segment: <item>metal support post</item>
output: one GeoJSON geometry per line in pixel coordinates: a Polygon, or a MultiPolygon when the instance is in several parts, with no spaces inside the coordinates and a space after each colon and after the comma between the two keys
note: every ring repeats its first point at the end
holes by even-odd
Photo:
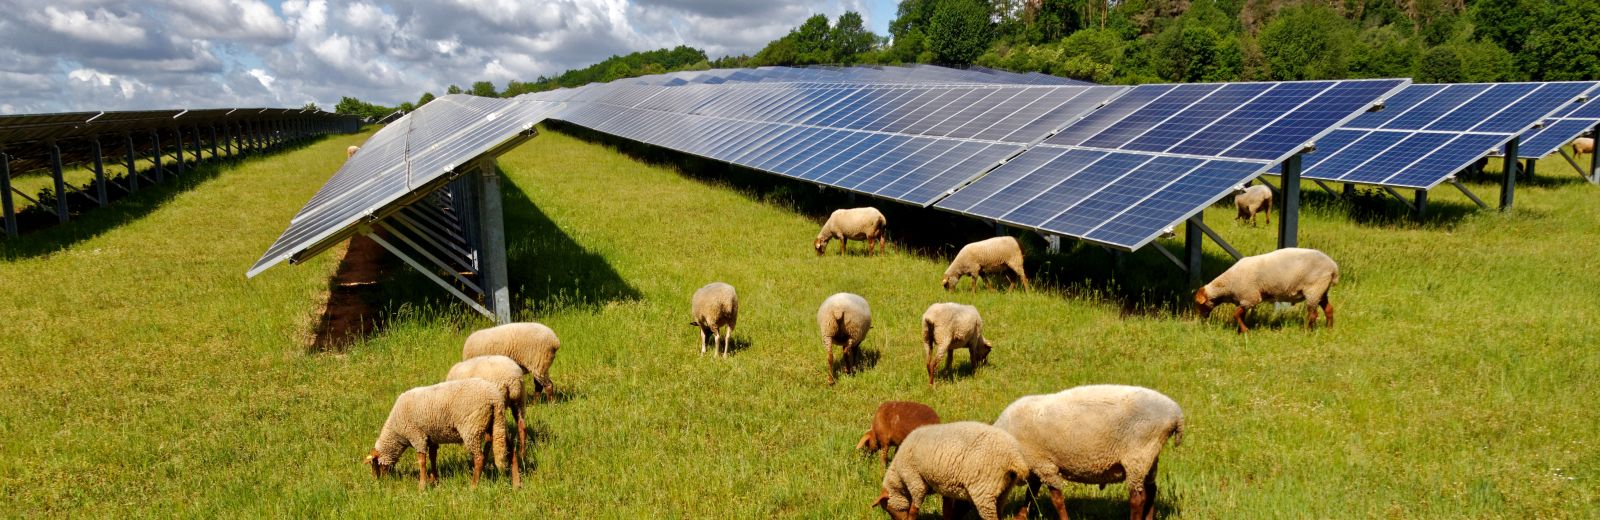
{"type": "Polygon", "coordinates": [[[175,133],[176,153],[176,160],[177,176],[181,178],[185,175],[185,171],[186,165],[184,155],[185,152],[183,136],[181,132],[181,127],[173,129],[175,133]]]}
{"type": "Polygon", "coordinates": [[[152,133],[153,145],[152,159],[154,164],[155,183],[164,183],[164,168],[162,167],[161,152],[161,145],[158,131],[152,133]]]}
{"type": "Polygon", "coordinates": [[[1280,207],[1279,231],[1277,245],[1279,249],[1297,247],[1298,222],[1300,201],[1300,188],[1301,160],[1303,153],[1297,153],[1284,161],[1281,168],[1281,178],[1283,197],[1283,201],[1280,207]]]}
{"type": "Polygon", "coordinates": [[[1523,175],[1523,180],[1531,182],[1534,178],[1537,161],[1537,159],[1528,159],[1523,165],[1524,174],[1523,175]]]}
{"type": "Polygon", "coordinates": [[[404,261],[413,268],[461,300],[476,311],[490,317],[494,314],[479,304],[472,298],[441,278],[430,269],[408,255],[402,250],[381,237],[368,226],[363,226],[361,233],[404,261]]]}
{"type": "Polygon", "coordinates": [[[137,193],[139,184],[138,181],[139,175],[137,170],[136,153],[136,145],[132,134],[126,134],[126,144],[127,148],[126,155],[126,164],[127,174],[126,178],[129,185],[129,191],[132,193],[137,193]]]}
{"type": "Polygon", "coordinates": [[[1500,210],[1504,211],[1512,208],[1514,204],[1515,186],[1517,178],[1519,174],[1518,169],[1519,162],[1516,158],[1519,145],[1520,137],[1514,137],[1507,143],[1502,157],[1504,166],[1500,204],[1500,210]]]}
{"type": "Polygon", "coordinates": [[[1203,257],[1202,247],[1203,235],[1201,228],[1203,224],[1203,210],[1189,218],[1185,228],[1185,256],[1190,287],[1197,287],[1203,283],[1202,261],[1203,257]]]}
{"type": "Polygon", "coordinates": [[[1356,184],[1347,182],[1343,184],[1342,190],[1343,198],[1349,199],[1353,198],[1356,194],[1356,184]]]}
{"type": "Polygon", "coordinates": [[[193,146],[193,156],[196,169],[198,169],[203,159],[203,148],[200,128],[197,124],[193,129],[193,138],[192,142],[193,146]]]}
{"type": "MultiPolygon", "coordinates": [[[[1596,161],[1594,153],[1590,153],[1591,160],[1588,175],[1585,177],[1592,183],[1600,183],[1600,175],[1597,175],[1597,170],[1596,166],[1598,161],[1596,161]]],[[[1600,124],[1597,124],[1590,134],[1593,139],[1600,140],[1600,124]]]]}
{"type": "Polygon", "coordinates": [[[485,302],[493,312],[497,323],[509,323],[511,319],[506,250],[500,182],[494,160],[485,160],[479,166],[479,214],[481,237],[479,253],[485,302]]]}
{"type": "Polygon", "coordinates": [[[998,221],[993,221],[995,236],[1006,236],[1006,226],[1002,223],[998,221]]]}
{"type": "Polygon", "coordinates": [[[1417,219],[1421,220],[1426,218],[1426,213],[1428,201],[1428,190],[1424,189],[1415,189],[1414,200],[1415,200],[1414,207],[1417,219]]]}
{"type": "Polygon", "coordinates": [[[1458,179],[1453,176],[1448,179],[1448,181],[1482,209],[1489,209],[1489,206],[1461,183],[1458,179]]]}
{"type": "Polygon", "coordinates": [[[69,220],[67,196],[60,149],[58,145],[52,141],[49,145],[51,168],[53,177],[58,219],[61,223],[65,223],[69,220]]]}
{"type": "Polygon", "coordinates": [[[3,213],[4,229],[7,236],[13,237],[17,236],[18,231],[12,192],[9,155],[0,151],[0,213],[3,213]]]}
{"type": "Polygon", "coordinates": [[[105,177],[102,149],[98,136],[94,136],[91,141],[91,152],[94,158],[93,165],[95,176],[97,201],[100,207],[104,207],[109,203],[106,175],[105,177]]]}

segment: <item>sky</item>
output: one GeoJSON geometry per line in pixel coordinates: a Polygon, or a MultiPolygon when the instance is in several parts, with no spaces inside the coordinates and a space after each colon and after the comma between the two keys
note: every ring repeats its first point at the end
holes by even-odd
{"type": "Polygon", "coordinates": [[[536,0],[0,0],[0,114],[214,107],[299,107],[313,102],[329,111],[343,95],[387,105],[416,100],[424,91],[442,95],[448,85],[487,80],[502,89],[509,80],[527,81],[595,63],[612,55],[682,45],[703,49],[711,57],[753,53],[816,13],[834,18],[850,9],[861,13],[873,31],[885,35],[897,3],[893,0],[536,0]]]}

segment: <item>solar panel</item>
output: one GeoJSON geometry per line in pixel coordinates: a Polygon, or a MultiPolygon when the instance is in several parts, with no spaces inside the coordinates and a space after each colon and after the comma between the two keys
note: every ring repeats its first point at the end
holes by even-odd
{"type": "Polygon", "coordinates": [[[1361,115],[1317,144],[1317,152],[1309,155],[1302,174],[1303,178],[1429,190],[1469,165],[1504,148],[1506,143],[1553,113],[1563,110],[1597,84],[1593,82],[1555,82],[1551,83],[1523,83],[1411,85],[1385,102],[1386,109],[1361,115]]]}
{"type": "Polygon", "coordinates": [[[1358,114],[1405,84],[1405,80],[1343,81],[1225,84],[1140,85],[936,204],[939,208],[1132,250],[1143,246],[1172,226],[1229,193],[1233,188],[1300,150],[1313,139],[1358,114]]]}
{"type": "Polygon", "coordinates": [[[436,99],[377,132],[355,156],[348,160],[291,221],[288,227],[246,274],[251,277],[282,261],[304,259],[356,232],[358,223],[376,221],[433,192],[480,155],[497,155],[557,108],[556,104],[530,100],[511,101],[463,95],[450,95],[436,99]]]}
{"type": "Polygon", "coordinates": [[[1600,119],[1563,118],[1548,120],[1545,126],[1523,135],[1519,148],[1519,158],[1534,159],[1545,157],[1578,137],[1600,125],[1600,119]]]}

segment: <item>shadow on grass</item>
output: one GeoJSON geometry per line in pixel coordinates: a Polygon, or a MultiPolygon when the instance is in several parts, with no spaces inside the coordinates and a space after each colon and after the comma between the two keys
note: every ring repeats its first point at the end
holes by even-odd
{"type": "MultiPolygon", "coordinates": [[[[739,353],[752,347],[753,343],[749,338],[737,335],[735,335],[728,341],[727,348],[727,353],[728,357],[734,357],[739,353]]],[[[707,335],[704,342],[705,352],[704,356],[717,356],[719,347],[710,335],[707,335]]],[[[698,330],[698,326],[691,326],[695,329],[698,330]]]]}
{"type": "MultiPolygon", "coordinates": [[[[995,225],[967,216],[849,193],[732,164],[678,152],[601,133],[580,126],[553,121],[545,123],[548,129],[607,147],[641,162],[673,168],[685,177],[716,187],[731,189],[754,202],[775,206],[809,217],[820,227],[832,210],[870,204],[883,212],[890,223],[889,248],[942,263],[950,261],[964,244],[996,236],[995,225]]],[[[1031,232],[1008,229],[1024,246],[1026,269],[1035,290],[1071,297],[1110,301],[1122,309],[1124,315],[1174,315],[1188,312],[1186,304],[1193,291],[1184,272],[1151,248],[1117,256],[1100,247],[1067,239],[1062,241],[1062,254],[1046,254],[1046,240],[1031,232]]],[[[1234,260],[1207,252],[1204,261],[1205,273],[1215,276],[1234,260]]],[[[925,278],[928,286],[938,287],[943,270],[930,270],[925,278]]],[[[794,238],[810,254],[812,235],[794,238]]],[[[865,254],[861,246],[852,245],[849,255],[865,254]]],[[[827,254],[838,255],[838,243],[831,244],[827,254]]],[[[990,276],[991,284],[1000,279],[990,276]]]]}
{"type": "MultiPolygon", "coordinates": [[[[178,176],[171,156],[162,159],[166,177],[162,184],[149,184],[148,180],[141,178],[138,193],[129,193],[113,184],[107,187],[108,205],[102,208],[94,199],[68,188],[67,193],[69,221],[63,224],[58,222],[54,196],[40,199],[41,204],[23,209],[17,213],[19,237],[0,241],[0,258],[7,261],[42,256],[71,246],[147,216],[181,194],[197,187],[231,169],[240,161],[265,157],[261,154],[225,157],[220,161],[210,160],[197,166],[190,160],[182,176],[178,176]]],[[[332,136],[313,137],[299,142],[285,144],[267,153],[272,154],[291,152],[317,143],[332,136]]],[[[79,187],[84,193],[96,193],[95,182],[79,187]]],[[[116,177],[108,180],[120,183],[127,179],[116,177]]],[[[153,173],[147,169],[145,177],[152,177],[153,173]]],[[[108,171],[116,165],[107,163],[108,171]]],[[[149,162],[141,156],[140,162],[149,162]]]]}

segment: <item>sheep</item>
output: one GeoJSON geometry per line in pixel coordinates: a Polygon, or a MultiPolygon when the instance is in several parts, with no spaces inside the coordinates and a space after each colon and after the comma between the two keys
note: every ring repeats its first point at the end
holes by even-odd
{"type": "Polygon", "coordinates": [[[526,444],[525,422],[523,418],[524,406],[524,386],[523,377],[526,372],[511,358],[501,355],[490,355],[474,357],[457,363],[447,372],[446,381],[452,381],[473,378],[483,379],[501,385],[504,389],[505,397],[517,429],[518,441],[512,457],[520,462],[522,458],[522,451],[526,444]]]}
{"type": "Polygon", "coordinates": [[[1115,385],[1091,385],[1072,388],[1054,394],[1025,396],[1010,404],[993,424],[1014,436],[1031,470],[1029,481],[1030,491],[1042,483],[1050,487],[1051,498],[1059,518],[1068,518],[1062,490],[1068,481],[1102,485],[1126,481],[1129,487],[1130,518],[1153,519],[1158,457],[1170,436],[1175,447],[1181,445],[1184,417],[1177,403],[1161,393],[1142,387],[1115,385]]]}
{"type": "Polygon", "coordinates": [[[352,146],[347,147],[347,159],[354,156],[360,149],[360,146],[356,146],[352,145],[352,146]]]}
{"type": "Polygon", "coordinates": [[[880,456],[880,461],[887,467],[889,449],[903,444],[908,434],[919,427],[942,422],[939,416],[932,408],[920,403],[905,401],[886,401],[879,405],[873,417],[871,426],[859,441],[856,450],[866,449],[867,453],[877,452],[880,456]]]}
{"type": "Polygon", "coordinates": [[[532,376],[536,392],[541,394],[543,401],[553,399],[554,386],[549,377],[549,370],[561,345],[554,331],[542,324],[530,322],[506,324],[477,331],[468,337],[463,348],[462,360],[485,355],[504,355],[511,358],[532,376]]]}
{"type": "Polygon", "coordinates": [[[1208,318],[1211,312],[1218,304],[1232,303],[1238,306],[1234,314],[1240,333],[1249,331],[1243,320],[1244,313],[1263,301],[1296,303],[1302,301],[1308,302],[1307,328],[1315,327],[1318,305],[1322,310],[1329,328],[1334,324],[1333,308],[1327,294],[1331,287],[1339,282],[1339,270],[1337,264],[1325,254],[1314,249],[1286,248],[1264,254],[1243,258],[1208,284],[1198,289],[1194,298],[1196,309],[1202,319],[1208,318]]]}
{"type": "Polygon", "coordinates": [[[878,252],[882,253],[886,245],[886,219],[880,211],[872,207],[835,210],[823,225],[814,241],[814,249],[818,256],[822,256],[829,242],[837,237],[841,242],[840,255],[844,255],[849,239],[865,240],[868,245],[868,254],[873,254],[873,240],[877,240],[878,252]]]}
{"type": "MultiPolygon", "coordinates": [[[[966,509],[956,501],[965,501],[975,505],[981,519],[997,520],[1002,503],[1012,487],[1024,481],[1030,469],[1016,439],[1001,429],[983,423],[967,421],[920,427],[910,433],[885,473],[880,494],[872,505],[883,509],[895,520],[917,518],[921,502],[930,491],[942,496],[945,518],[956,518],[958,508],[966,509]]],[[[1026,517],[1026,505],[1017,517],[1026,517]]]]}
{"type": "MultiPolygon", "coordinates": [[[[499,384],[480,379],[472,378],[410,389],[398,397],[373,447],[365,461],[370,466],[375,477],[381,478],[391,470],[406,449],[416,450],[419,469],[419,490],[425,489],[429,481],[438,482],[437,447],[442,444],[463,444],[473,458],[472,486],[476,487],[484,462],[482,443],[485,434],[491,437],[496,467],[503,471],[507,464],[506,444],[507,438],[503,419],[506,406],[505,389],[499,384]]],[[[513,487],[520,487],[520,469],[512,463],[513,487]]]]}
{"type": "Polygon", "coordinates": [[[1237,210],[1236,220],[1247,221],[1253,226],[1255,225],[1255,216],[1259,213],[1266,213],[1266,223],[1271,224],[1272,190],[1264,185],[1253,185],[1240,190],[1234,199],[1237,210]]]}
{"type": "Polygon", "coordinates": [[[1585,153],[1590,154],[1594,154],[1594,138],[1581,137],[1576,139],[1572,142],[1573,152],[1575,161],[1581,158],[1585,153]]]}
{"type": "Polygon", "coordinates": [[[721,282],[713,282],[702,287],[693,294],[691,303],[693,320],[690,324],[699,327],[701,336],[700,345],[702,356],[706,351],[706,339],[711,338],[713,348],[720,348],[720,354],[726,358],[730,349],[731,341],[738,315],[738,299],[734,286],[721,282]],[[724,326],[728,329],[726,334],[721,333],[724,326]]]}
{"type": "Polygon", "coordinates": [[[976,292],[978,283],[983,280],[981,274],[1008,269],[1016,274],[1026,288],[1031,288],[1023,268],[1023,256],[1020,245],[1014,237],[1002,236],[968,244],[960,250],[945,272],[940,284],[947,290],[954,288],[964,276],[974,277],[973,292],[976,292]]]}
{"type": "Polygon", "coordinates": [[[969,352],[974,372],[978,366],[984,364],[993,346],[982,336],[982,319],[974,306],[950,302],[932,304],[922,316],[925,357],[930,387],[933,386],[938,363],[942,358],[945,362],[945,370],[950,371],[954,350],[966,348],[969,352]]]}
{"type": "Polygon", "coordinates": [[[834,344],[842,344],[842,361],[847,373],[853,373],[853,367],[859,359],[859,346],[864,340],[871,327],[871,313],[867,301],[859,295],[848,293],[837,293],[826,299],[819,308],[817,315],[822,341],[828,353],[828,384],[835,384],[835,367],[833,350],[834,344]]]}

